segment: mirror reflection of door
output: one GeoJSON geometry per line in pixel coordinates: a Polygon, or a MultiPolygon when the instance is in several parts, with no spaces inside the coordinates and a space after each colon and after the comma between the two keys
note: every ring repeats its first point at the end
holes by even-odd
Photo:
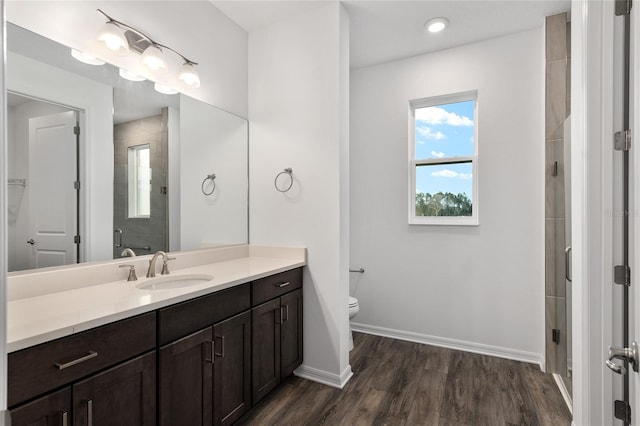
{"type": "Polygon", "coordinates": [[[76,263],[78,259],[78,247],[73,238],[78,234],[78,193],[75,183],[78,179],[78,138],[74,131],[78,121],[77,112],[65,107],[9,93],[8,98],[8,160],[9,188],[8,255],[9,271],[13,271],[76,263]]]}
{"type": "Polygon", "coordinates": [[[122,257],[125,249],[130,248],[138,255],[148,254],[161,250],[168,251],[167,203],[168,135],[168,109],[164,107],[159,114],[143,118],[115,124],[114,129],[114,243],[113,258],[122,257]]]}

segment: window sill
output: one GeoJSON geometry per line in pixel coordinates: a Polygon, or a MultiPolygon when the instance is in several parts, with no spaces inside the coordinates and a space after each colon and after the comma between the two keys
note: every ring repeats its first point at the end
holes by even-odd
{"type": "Polygon", "coordinates": [[[448,226],[479,226],[479,221],[477,217],[444,217],[440,216],[436,217],[414,217],[409,218],[409,225],[425,225],[448,226]]]}

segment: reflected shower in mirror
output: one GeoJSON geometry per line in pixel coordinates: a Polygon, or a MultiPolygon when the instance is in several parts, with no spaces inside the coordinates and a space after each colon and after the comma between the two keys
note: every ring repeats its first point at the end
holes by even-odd
{"type": "Polygon", "coordinates": [[[7,22],[8,160],[10,184],[9,267],[11,271],[120,257],[125,248],[130,248],[138,255],[164,250],[176,251],[248,242],[248,125],[246,120],[182,94],[168,95],[158,93],[149,80],[136,82],[123,78],[117,68],[109,64],[94,66],[79,62],[71,56],[71,49],[7,22]],[[202,192],[202,180],[215,173],[215,191],[208,196],[202,192]],[[64,243],[46,241],[55,234],[64,243]],[[65,124],[47,125],[53,119],[65,124]],[[63,128],[55,135],[48,129],[63,128]]]}

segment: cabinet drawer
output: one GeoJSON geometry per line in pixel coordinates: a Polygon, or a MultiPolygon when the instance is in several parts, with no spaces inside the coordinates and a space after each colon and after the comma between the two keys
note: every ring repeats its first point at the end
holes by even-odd
{"type": "Polygon", "coordinates": [[[240,313],[250,308],[250,284],[243,284],[165,308],[158,311],[158,344],[161,346],[183,337],[225,319],[240,313]]]}
{"type": "Polygon", "coordinates": [[[252,282],[252,307],[274,298],[282,295],[291,291],[302,287],[302,268],[299,268],[283,272],[278,274],[260,279],[252,282]]]}
{"type": "Polygon", "coordinates": [[[155,348],[156,342],[156,328],[155,313],[149,313],[140,316],[124,320],[19,351],[8,354],[8,405],[12,406],[33,397],[155,348]]]}

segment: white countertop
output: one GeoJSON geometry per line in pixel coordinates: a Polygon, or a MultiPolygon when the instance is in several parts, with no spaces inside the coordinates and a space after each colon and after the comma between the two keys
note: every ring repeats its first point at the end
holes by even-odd
{"type": "MultiPolygon", "coordinates": [[[[171,270],[172,275],[193,274],[204,274],[213,275],[213,280],[181,288],[157,290],[145,290],[135,287],[150,279],[144,277],[144,271],[139,266],[137,272],[142,278],[128,283],[125,278],[104,283],[95,283],[84,286],[76,284],[67,289],[11,299],[7,304],[7,351],[11,352],[150,311],[277,273],[305,265],[306,249],[284,249],[246,246],[247,250],[231,249],[235,258],[229,259],[231,252],[223,248],[193,253],[201,259],[203,254],[216,253],[211,259],[222,259],[210,263],[171,270]]],[[[121,260],[98,264],[99,268],[119,269],[117,265],[128,262],[121,260]]],[[[182,265],[190,264],[188,252],[178,254],[182,265]]],[[[67,267],[64,273],[67,280],[75,271],[67,267]]],[[[78,266],[78,275],[87,274],[86,270],[82,272],[82,266],[78,266]]],[[[21,275],[19,284],[23,284],[28,278],[21,275]]],[[[122,268],[118,274],[126,276],[126,268],[122,268]]],[[[51,278],[59,271],[50,271],[51,278]]],[[[146,263],[149,256],[141,257],[146,263]]],[[[38,279],[45,281],[40,275],[38,279]]]]}

